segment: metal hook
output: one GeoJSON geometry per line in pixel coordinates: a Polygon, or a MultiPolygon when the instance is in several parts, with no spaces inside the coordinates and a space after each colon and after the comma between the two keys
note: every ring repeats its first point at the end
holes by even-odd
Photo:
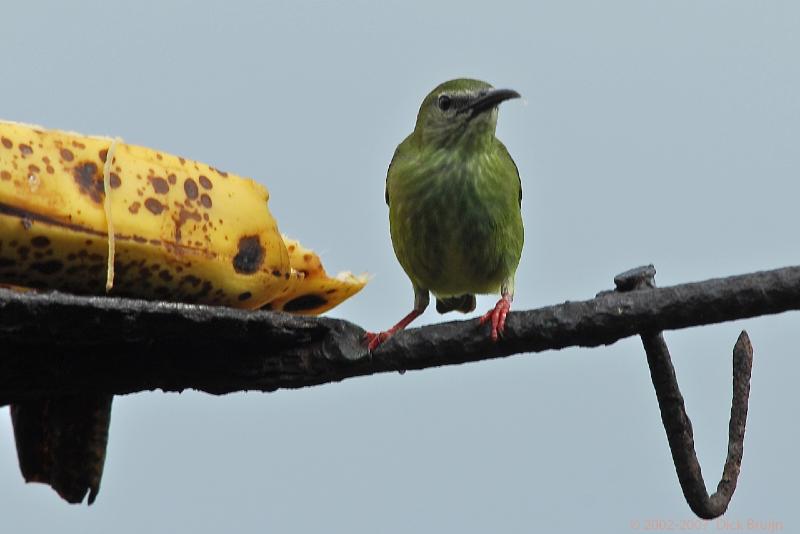
{"type": "MultiPolygon", "coordinates": [[[[686,412],[683,398],[680,392],[668,348],[661,332],[644,332],[640,334],[647,357],[650,372],[677,475],[687,503],[697,516],[704,519],[715,519],[726,511],[736,487],[742,459],[752,366],[753,349],[746,331],[742,331],[733,350],[733,395],[729,427],[728,450],[722,476],[715,492],[709,497],[695,451],[691,421],[686,412]]],[[[655,287],[655,268],[650,265],[630,270],[614,278],[617,291],[629,291],[655,287]]]]}

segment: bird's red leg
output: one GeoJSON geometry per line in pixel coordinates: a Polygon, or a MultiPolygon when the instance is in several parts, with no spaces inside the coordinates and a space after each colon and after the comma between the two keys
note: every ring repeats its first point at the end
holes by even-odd
{"type": "Polygon", "coordinates": [[[378,346],[398,331],[405,328],[414,320],[422,314],[424,310],[420,310],[414,309],[396,324],[386,331],[374,333],[372,332],[367,332],[364,337],[368,344],[368,350],[371,352],[378,346]]]}
{"type": "Polygon", "coordinates": [[[505,320],[510,308],[513,297],[508,293],[504,293],[493,309],[488,312],[480,318],[480,323],[481,325],[487,322],[491,321],[491,333],[490,333],[492,341],[497,341],[499,334],[503,333],[505,326],[505,320]]]}

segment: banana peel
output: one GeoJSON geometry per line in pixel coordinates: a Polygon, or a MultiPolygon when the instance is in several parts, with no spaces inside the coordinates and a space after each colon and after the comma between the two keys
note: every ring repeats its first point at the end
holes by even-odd
{"type": "Polygon", "coordinates": [[[256,182],[192,160],[105,137],[88,136],[0,120],[0,283],[35,288],[55,289],[84,294],[108,294],[120,296],[219,305],[250,309],[270,309],[302,314],[319,314],[333,307],[361,290],[368,278],[345,273],[332,277],[325,271],[317,254],[281,234],[268,208],[269,192],[256,182]]]}

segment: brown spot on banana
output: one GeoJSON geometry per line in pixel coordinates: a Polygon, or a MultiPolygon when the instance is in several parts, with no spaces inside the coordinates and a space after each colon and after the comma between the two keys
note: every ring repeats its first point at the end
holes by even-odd
{"type": "Polygon", "coordinates": [[[238,245],[238,252],[234,257],[232,262],[235,272],[242,274],[252,274],[258,271],[265,258],[265,252],[259,240],[259,236],[245,236],[240,239],[238,245]]]}
{"type": "Polygon", "coordinates": [[[99,173],[98,167],[94,162],[86,161],[78,164],[74,167],[73,174],[75,181],[78,185],[82,193],[88,195],[95,203],[102,203],[104,196],[104,189],[102,176],[99,173]]]}
{"type": "Polygon", "coordinates": [[[328,303],[327,299],[319,295],[313,294],[307,294],[295,298],[289,301],[283,306],[283,310],[287,312],[298,312],[312,310],[323,306],[328,303]]]}
{"type": "Polygon", "coordinates": [[[144,205],[149,211],[155,215],[159,215],[164,209],[164,206],[159,201],[154,198],[150,197],[145,200],[144,205]]]}
{"type": "Polygon", "coordinates": [[[168,182],[164,178],[157,176],[149,176],[148,178],[156,194],[164,195],[168,193],[170,189],[168,182]]]}
{"type": "Polygon", "coordinates": [[[198,187],[195,181],[188,177],[184,182],[184,191],[188,199],[193,200],[197,199],[199,192],[198,187]]]}

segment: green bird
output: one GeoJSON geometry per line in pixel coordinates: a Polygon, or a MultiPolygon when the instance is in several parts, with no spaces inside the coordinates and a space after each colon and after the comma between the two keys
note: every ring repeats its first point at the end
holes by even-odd
{"type": "Polygon", "coordinates": [[[414,309],[388,331],[365,334],[370,351],[422,314],[429,304],[431,291],[437,299],[436,308],[440,314],[451,311],[470,312],[476,308],[475,294],[500,293],[501,297],[493,309],[480,318],[480,324],[491,322],[491,340],[496,340],[504,330],[505,320],[513,299],[515,274],[521,255],[524,234],[520,208],[522,199],[521,182],[517,167],[504,145],[495,136],[499,103],[521,96],[511,89],[496,89],[486,82],[470,79],[455,79],[441,84],[425,97],[420,107],[414,131],[397,147],[387,173],[385,197],[389,210],[390,230],[395,254],[412,283],[415,294],[414,309]]]}

